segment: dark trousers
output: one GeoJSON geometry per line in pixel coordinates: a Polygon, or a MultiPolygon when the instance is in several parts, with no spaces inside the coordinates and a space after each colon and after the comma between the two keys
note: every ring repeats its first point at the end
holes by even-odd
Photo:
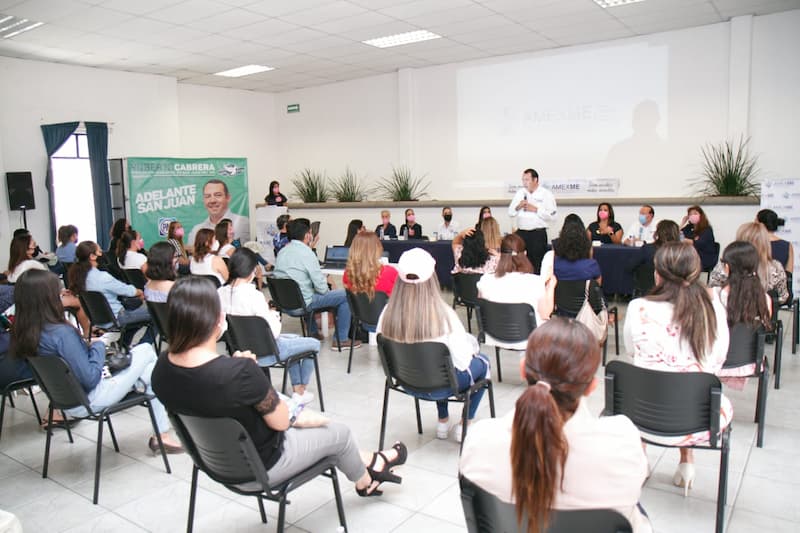
{"type": "Polygon", "coordinates": [[[545,228],[531,230],[517,230],[517,235],[521,237],[525,243],[527,255],[534,268],[534,273],[539,274],[543,257],[547,250],[547,234],[545,228]]]}

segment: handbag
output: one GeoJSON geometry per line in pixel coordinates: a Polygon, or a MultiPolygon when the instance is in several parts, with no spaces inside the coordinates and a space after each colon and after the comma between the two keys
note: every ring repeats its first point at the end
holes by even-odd
{"type": "Polygon", "coordinates": [[[119,296],[118,299],[121,304],[125,310],[130,311],[137,309],[143,304],[143,300],[137,297],[119,296]]]}
{"type": "Polygon", "coordinates": [[[589,291],[591,280],[587,280],[585,287],[585,298],[582,306],[576,316],[576,320],[588,327],[590,331],[594,334],[601,345],[607,338],[608,315],[605,302],[602,302],[602,308],[599,313],[595,313],[589,301],[589,291]]]}

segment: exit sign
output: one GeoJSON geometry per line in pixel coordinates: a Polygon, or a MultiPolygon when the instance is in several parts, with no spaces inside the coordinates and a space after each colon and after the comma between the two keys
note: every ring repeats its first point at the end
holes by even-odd
{"type": "Polygon", "coordinates": [[[288,105],[287,106],[287,113],[296,113],[300,112],[300,105],[298,104],[290,104],[288,105]]]}

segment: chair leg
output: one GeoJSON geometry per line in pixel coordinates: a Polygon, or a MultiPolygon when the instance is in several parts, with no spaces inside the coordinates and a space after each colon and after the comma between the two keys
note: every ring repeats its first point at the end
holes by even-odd
{"type": "Polygon", "coordinates": [[[800,343],[800,300],[795,299],[792,306],[792,320],[793,324],[792,345],[792,354],[796,354],[798,343],[800,343]]]}
{"type": "Polygon", "coordinates": [[[159,447],[165,467],[166,472],[171,475],[171,468],[169,464],[166,452],[161,436],[161,434],[157,426],[155,415],[153,411],[151,403],[148,401],[146,405],[150,416],[151,422],[159,447]]]}
{"type": "Polygon", "coordinates": [[[319,369],[318,360],[318,354],[315,354],[312,358],[314,366],[317,387],[318,397],[320,405],[320,411],[323,412],[325,411],[324,407],[323,394],[321,383],[320,373],[319,369]]]}
{"type": "Polygon", "coordinates": [[[419,399],[415,397],[414,399],[415,403],[415,407],[416,415],[417,422],[418,434],[422,434],[423,433],[422,426],[419,399]]]}
{"type": "Polygon", "coordinates": [[[106,422],[108,426],[112,441],[114,448],[117,453],[119,453],[119,448],[113,427],[111,421],[110,416],[106,416],[106,422]]]}
{"type": "Polygon", "coordinates": [[[757,434],[757,447],[762,448],[765,426],[766,410],[766,406],[768,391],[768,376],[765,371],[761,373],[758,385],[759,387],[757,405],[757,415],[758,419],[757,434]]]}
{"type": "Polygon", "coordinates": [[[774,373],[775,377],[774,386],[775,390],[780,389],[780,381],[782,357],[783,329],[782,322],[779,320],[777,324],[775,345],[774,352],[774,373]]]}
{"type": "Polygon", "coordinates": [[[47,478],[49,459],[49,455],[51,442],[52,432],[53,410],[52,405],[51,405],[48,412],[48,417],[46,443],[42,475],[43,478],[47,478]]]}
{"type": "Polygon", "coordinates": [[[608,338],[605,338],[607,339],[603,342],[602,351],[602,366],[605,367],[607,362],[607,350],[608,338]]]}
{"type": "MultiPolygon", "coordinates": [[[[32,404],[35,414],[37,422],[38,424],[41,419],[40,413],[37,405],[35,397],[33,392],[32,387],[28,387],[28,391],[31,399],[32,404]]],[[[0,424],[2,421],[2,416],[0,416],[0,424]]]]}
{"type": "Polygon", "coordinates": [[[618,309],[615,308],[615,313],[614,311],[615,319],[614,329],[615,339],[615,355],[618,356],[620,355],[619,346],[619,335],[618,328],[619,322],[618,309]]]}
{"type": "MultiPolygon", "coordinates": [[[[306,332],[306,321],[305,317],[300,317],[302,334],[304,337],[308,336],[306,332]]],[[[311,320],[313,320],[313,315],[311,315],[311,320]]]]}
{"type": "Polygon", "coordinates": [[[497,369],[498,381],[502,383],[502,371],[500,357],[500,348],[495,346],[496,356],[497,369]]]}
{"type": "Polygon", "coordinates": [[[3,393],[1,398],[0,399],[0,439],[2,435],[2,426],[4,418],[4,414],[6,402],[7,394],[3,393]]]}
{"type": "Polygon", "coordinates": [[[496,418],[495,404],[493,390],[493,385],[491,381],[488,381],[487,385],[490,404],[490,414],[492,418],[496,418]]]}
{"type": "Polygon", "coordinates": [[[472,308],[468,306],[466,308],[468,324],[468,332],[472,334],[471,326],[472,312],[472,308]]]}
{"type": "Polygon", "coordinates": [[[267,522],[267,517],[264,505],[263,498],[261,495],[257,495],[257,501],[261,518],[262,522],[262,523],[266,524],[267,522]]]}
{"type": "Polygon", "coordinates": [[[189,505],[187,523],[187,533],[192,533],[193,529],[194,513],[195,509],[198,474],[199,471],[197,466],[193,464],[192,475],[189,505]]]}
{"type": "Polygon", "coordinates": [[[354,348],[353,344],[355,340],[357,327],[359,326],[359,321],[354,320],[350,327],[352,332],[350,338],[349,358],[348,360],[347,371],[348,375],[351,371],[351,368],[354,348]]]}
{"type": "Polygon", "coordinates": [[[715,533],[723,533],[724,529],[724,513],[726,501],[729,452],[729,436],[726,430],[722,436],[718,494],[717,499],[716,526],[715,533]]]}
{"type": "Polygon", "coordinates": [[[332,481],[339,519],[340,525],[346,533],[347,529],[345,514],[338,477],[335,468],[329,469],[331,481],[332,481]]]}
{"type": "Polygon", "coordinates": [[[279,511],[277,529],[277,533],[283,533],[284,529],[286,505],[286,496],[284,493],[279,500],[279,511]]]}
{"type": "MultiPolygon", "coordinates": [[[[74,443],[74,440],[72,435],[70,425],[65,423],[65,427],[67,432],[68,438],[70,443],[74,443]]],[[[63,410],[61,410],[61,414],[63,419],[66,421],[67,417],[63,410]]]]}
{"type": "Polygon", "coordinates": [[[382,450],[383,448],[385,436],[386,426],[388,408],[389,390],[390,392],[388,377],[385,383],[385,385],[383,404],[382,411],[381,423],[378,450],[382,450]]]}
{"type": "Polygon", "coordinates": [[[469,420],[468,416],[471,403],[471,395],[468,390],[464,400],[464,405],[462,410],[461,423],[462,424],[461,433],[460,452],[463,447],[464,442],[467,431],[468,422],[469,420]]]}
{"type": "Polygon", "coordinates": [[[335,338],[338,351],[340,352],[342,351],[341,344],[338,333],[337,317],[337,313],[334,309],[331,312],[334,319],[334,336],[335,338]]]}
{"type": "Polygon", "coordinates": [[[13,391],[10,391],[7,396],[8,396],[9,403],[11,408],[15,408],[14,396],[13,391]]]}
{"type": "Polygon", "coordinates": [[[285,371],[283,372],[282,385],[281,392],[286,395],[286,391],[288,372],[288,365],[284,365],[283,370],[285,371]]]}
{"type": "Polygon", "coordinates": [[[97,505],[99,496],[99,484],[101,463],[102,449],[103,427],[104,418],[101,416],[98,420],[98,431],[96,449],[95,471],[93,501],[93,504],[97,505]]]}

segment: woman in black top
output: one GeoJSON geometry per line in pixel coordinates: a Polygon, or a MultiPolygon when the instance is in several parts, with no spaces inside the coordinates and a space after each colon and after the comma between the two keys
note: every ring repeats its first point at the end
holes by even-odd
{"type": "Polygon", "coordinates": [[[590,241],[599,241],[604,244],[621,244],[623,235],[623,229],[621,225],[615,222],[613,206],[605,202],[598,205],[596,221],[591,223],[587,229],[587,235],[590,241]]]}
{"type": "Polygon", "coordinates": [[[382,494],[378,487],[385,481],[400,483],[400,478],[389,470],[405,462],[407,455],[406,446],[398,442],[390,449],[372,454],[371,462],[366,468],[351,432],[347,426],[332,421],[318,427],[300,429],[293,426],[296,419],[297,409],[290,413],[289,407],[271,385],[269,378],[257,364],[251,352],[237,352],[231,357],[217,355],[216,344],[224,318],[216,290],[209,280],[197,277],[184,277],[177,281],[170,292],[167,304],[170,329],[170,352],[160,357],[152,375],[152,386],[158,397],[168,410],[175,413],[209,417],[231,417],[240,422],[250,435],[268,472],[271,482],[279,484],[328,456],[337,457],[336,465],[355,485],[360,496],[376,496],[382,494]]]}
{"type": "Polygon", "coordinates": [[[718,260],[719,251],[715,240],[713,230],[703,209],[698,205],[693,205],[687,209],[687,215],[682,218],[681,225],[681,231],[684,237],[692,242],[701,259],[701,263],[703,271],[711,269],[715,266],[718,260]]]}
{"type": "Polygon", "coordinates": [[[409,239],[422,239],[422,228],[420,224],[416,223],[415,214],[413,209],[410,208],[405,210],[405,222],[400,229],[400,236],[405,235],[409,239]]]}
{"type": "Polygon", "coordinates": [[[793,272],[794,264],[794,252],[792,243],[782,239],[775,234],[779,227],[784,226],[785,220],[779,217],[775,211],[768,209],[758,211],[756,220],[765,226],[769,234],[772,257],[783,265],[785,271],[789,272],[793,272]]]}
{"type": "Polygon", "coordinates": [[[281,206],[285,205],[288,201],[287,197],[280,192],[280,185],[278,181],[271,181],[269,187],[269,192],[267,196],[265,196],[265,201],[268,205],[272,205],[281,206]]]}

